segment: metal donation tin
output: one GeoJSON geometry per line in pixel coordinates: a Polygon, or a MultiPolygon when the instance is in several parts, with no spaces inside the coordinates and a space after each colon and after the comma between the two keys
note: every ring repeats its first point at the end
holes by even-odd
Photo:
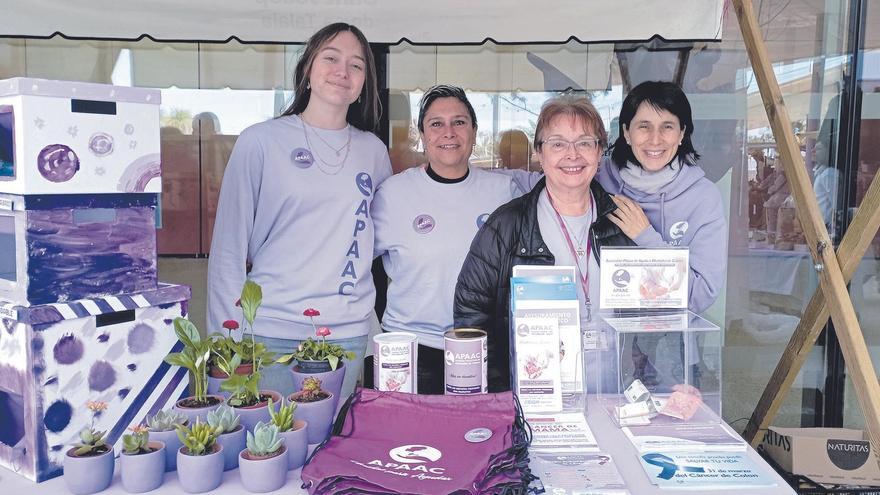
{"type": "Polygon", "coordinates": [[[488,393],[487,370],[488,355],[487,350],[487,333],[483,330],[467,328],[448,330],[444,335],[445,387],[445,394],[450,395],[463,395],[488,393]]]}
{"type": "Polygon", "coordinates": [[[417,364],[418,358],[417,335],[406,332],[390,332],[376,335],[373,338],[374,389],[381,391],[390,391],[410,393],[417,393],[417,364]]]}

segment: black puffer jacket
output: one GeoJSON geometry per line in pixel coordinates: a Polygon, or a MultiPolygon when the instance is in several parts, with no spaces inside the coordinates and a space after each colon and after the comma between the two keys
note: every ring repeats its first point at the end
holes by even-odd
{"type": "MultiPolygon", "coordinates": [[[[456,328],[479,328],[488,332],[488,375],[490,393],[510,390],[510,350],[509,329],[510,281],[513,265],[554,265],[555,259],[541,236],[538,221],[538,199],[547,179],[542,179],[531,192],[500,207],[490,216],[473,241],[457,280],[454,304],[454,324],[456,328]]],[[[590,185],[596,205],[598,219],[590,228],[593,255],[599,260],[599,246],[635,245],[606,215],[617,209],[611,197],[595,180],[590,185]]]]}

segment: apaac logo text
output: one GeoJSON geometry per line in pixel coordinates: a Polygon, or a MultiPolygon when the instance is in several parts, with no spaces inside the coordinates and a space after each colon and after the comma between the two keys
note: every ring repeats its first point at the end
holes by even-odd
{"type": "Polygon", "coordinates": [[[413,444],[396,447],[389,451],[388,456],[395,462],[387,462],[380,459],[371,460],[365,464],[352,458],[351,462],[368,469],[400,477],[405,477],[420,480],[436,480],[449,481],[453,479],[445,474],[445,468],[435,465],[442,457],[441,451],[428,445],[413,444]]]}

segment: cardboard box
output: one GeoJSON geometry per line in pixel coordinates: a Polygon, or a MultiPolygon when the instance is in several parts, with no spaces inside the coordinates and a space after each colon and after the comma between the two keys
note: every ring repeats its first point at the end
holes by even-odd
{"type": "Polygon", "coordinates": [[[25,78],[0,79],[0,192],[23,195],[38,194],[85,194],[102,193],[161,192],[160,163],[160,94],[159,90],[88,83],[25,78]]]}
{"type": "Polygon", "coordinates": [[[805,476],[816,482],[829,484],[880,485],[880,460],[872,449],[865,433],[861,430],[838,428],[784,428],[771,426],[762,440],[760,447],[785,470],[793,474],[805,476]]]}
{"type": "Polygon", "coordinates": [[[109,443],[118,445],[127,427],[142,422],[147,415],[169,407],[185,392],[189,381],[186,370],[164,362],[165,355],[182,349],[172,327],[174,317],[186,315],[190,290],[187,286],[160,284],[156,290],[62,303],[25,307],[0,300],[0,465],[34,481],[42,481],[61,474],[65,452],[78,440],[79,432],[93,421],[85,403],[91,400],[108,402],[108,409],[95,418],[94,427],[106,432],[109,443]]]}

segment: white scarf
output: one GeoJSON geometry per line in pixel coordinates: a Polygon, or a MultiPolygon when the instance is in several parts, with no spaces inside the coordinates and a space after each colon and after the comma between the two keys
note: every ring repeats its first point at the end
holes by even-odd
{"type": "Polygon", "coordinates": [[[654,172],[650,172],[631,162],[627,162],[626,166],[620,170],[620,176],[624,183],[630,187],[648,194],[653,194],[658,192],[666,185],[674,180],[682,166],[676,158],[661,170],[654,172]]]}

